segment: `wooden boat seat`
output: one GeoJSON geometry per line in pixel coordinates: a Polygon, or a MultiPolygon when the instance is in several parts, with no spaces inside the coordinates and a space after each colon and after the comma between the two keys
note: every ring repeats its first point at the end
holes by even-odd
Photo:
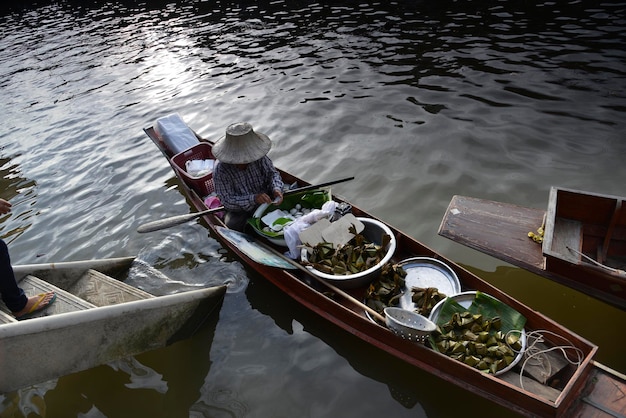
{"type": "Polygon", "coordinates": [[[508,372],[501,376],[502,379],[508,383],[518,387],[524,387],[528,391],[544,398],[554,403],[558,399],[562,392],[549,386],[544,385],[529,377],[522,375],[521,378],[522,383],[520,385],[520,373],[508,372]]]}
{"type": "MultiPolygon", "coordinates": [[[[155,296],[94,270],[89,269],[67,291],[29,274],[19,281],[19,285],[27,295],[33,295],[50,291],[54,291],[57,296],[56,301],[48,308],[30,317],[40,317],[55,314],[77,311],[144,299],[154,298],[155,296]]],[[[6,306],[0,302],[0,323],[9,323],[17,321],[6,306]]]]}
{"type": "MultiPolygon", "coordinates": [[[[54,303],[48,308],[31,316],[32,317],[41,317],[49,315],[76,311],[94,308],[96,306],[80,298],[45,281],[31,275],[27,275],[19,281],[19,285],[27,295],[33,295],[50,291],[54,291],[57,297],[54,303]]],[[[3,303],[0,309],[12,317],[11,313],[3,303]]]]}
{"type": "Polygon", "coordinates": [[[96,306],[106,306],[138,300],[152,298],[155,296],[106,275],[100,272],[90,269],[75,283],[68,289],[73,294],[83,299],[96,306]]]}
{"type": "MultiPolygon", "coordinates": [[[[8,315],[10,314],[4,312],[4,309],[0,311],[0,325],[9,323],[14,322],[16,322],[16,320],[12,315],[8,315]]],[[[2,306],[4,308],[4,305],[3,303],[2,306]]]]}

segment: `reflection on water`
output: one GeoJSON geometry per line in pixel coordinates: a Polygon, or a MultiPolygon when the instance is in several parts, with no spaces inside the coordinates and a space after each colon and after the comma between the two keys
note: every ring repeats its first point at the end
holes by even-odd
{"type": "Polygon", "coordinates": [[[202,287],[207,287],[227,284],[227,293],[236,293],[244,290],[249,280],[240,263],[224,262],[223,249],[217,241],[209,237],[206,229],[197,225],[179,227],[182,231],[170,232],[160,243],[154,242],[152,246],[142,249],[128,274],[127,283],[155,295],[163,295],[192,290],[202,287]],[[196,243],[204,243],[201,248],[187,246],[189,242],[196,243]]]}
{"type": "Polygon", "coordinates": [[[12,162],[12,158],[6,158],[0,152],[0,197],[10,202],[12,206],[12,215],[0,215],[0,232],[7,243],[10,243],[21,235],[30,226],[29,219],[36,216],[38,213],[30,208],[36,205],[36,183],[32,180],[22,177],[20,167],[12,162]],[[5,230],[6,223],[2,222],[12,216],[21,220],[20,225],[10,230],[5,230]]]}
{"type": "Polygon", "coordinates": [[[3,397],[1,417],[40,416],[137,417],[171,417],[188,416],[188,411],[193,409],[203,389],[204,382],[212,366],[212,362],[207,350],[211,347],[218,318],[216,314],[192,338],[178,342],[168,347],[143,354],[86,371],[66,376],[55,381],[23,389],[3,397]]]}
{"type": "Polygon", "coordinates": [[[175,416],[153,406],[172,402],[180,416],[285,416],[446,416],[457,412],[448,395],[495,416],[507,415],[493,405],[405,365],[332,328],[274,289],[261,289],[262,278],[255,277],[219,245],[199,221],[148,234],[134,232],[143,223],[190,212],[168,165],[141,130],[162,116],[178,111],[196,132],[213,140],[220,137],[229,123],[245,119],[274,140],[270,155],[277,166],[313,183],[355,175],[355,181],[333,187],[333,191],[464,265],[507,292],[601,346],[597,359],[624,372],[626,365],[612,332],[626,320],[626,314],[565,288],[438,237],[435,233],[452,195],[461,194],[545,209],[550,185],[624,196],[625,116],[625,9],[620,3],[471,1],[319,2],[277,0],[240,4],[219,1],[90,3],[74,2],[6,6],[0,18],[4,33],[0,41],[0,196],[17,204],[12,214],[0,218],[0,234],[9,242],[12,259],[17,264],[137,255],[140,260],[127,281],[154,294],[168,294],[227,282],[229,291],[212,338],[192,340],[189,351],[170,358],[166,349],[136,359],[162,376],[168,391],[130,389],[128,373],[105,366],[59,379],[53,388],[41,384],[30,390],[38,396],[6,394],[2,404],[6,411],[28,410],[27,404],[56,415],[134,416],[175,416]],[[148,279],[144,270],[156,268],[162,275],[148,279]]]}
{"type": "Polygon", "coordinates": [[[237,400],[237,394],[229,389],[222,388],[212,391],[203,391],[201,400],[190,407],[189,418],[204,418],[211,417],[218,418],[241,417],[249,415],[248,407],[244,403],[237,400]]]}
{"type": "Polygon", "coordinates": [[[127,358],[110,363],[109,366],[116,371],[121,371],[128,374],[130,377],[130,383],[126,384],[125,386],[132,389],[137,388],[142,388],[156,391],[162,395],[168,391],[167,382],[163,381],[163,376],[151,369],[143,365],[134,358],[127,358]]]}

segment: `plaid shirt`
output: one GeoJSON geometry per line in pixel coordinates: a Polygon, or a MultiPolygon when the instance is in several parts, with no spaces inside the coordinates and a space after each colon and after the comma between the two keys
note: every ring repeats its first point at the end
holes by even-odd
{"type": "Polygon", "coordinates": [[[236,165],[219,162],[214,168],[213,178],[215,186],[216,193],[224,207],[230,211],[239,211],[252,212],[256,207],[255,196],[260,193],[267,193],[272,199],[274,190],[278,189],[282,191],[283,183],[279,173],[278,173],[269,157],[265,156],[247,165],[244,170],[240,170],[236,165]]]}

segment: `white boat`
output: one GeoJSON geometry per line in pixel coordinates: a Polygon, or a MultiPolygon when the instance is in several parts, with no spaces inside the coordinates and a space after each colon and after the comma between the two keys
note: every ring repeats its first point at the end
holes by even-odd
{"type": "Polygon", "coordinates": [[[134,262],[135,257],[14,266],[14,271],[20,287],[29,295],[54,290],[57,296],[53,304],[28,319],[16,320],[0,301],[0,393],[5,393],[164,346],[192,335],[222,303],[226,290],[224,285],[164,296],[155,296],[129,285],[117,278],[125,276],[134,262]]]}

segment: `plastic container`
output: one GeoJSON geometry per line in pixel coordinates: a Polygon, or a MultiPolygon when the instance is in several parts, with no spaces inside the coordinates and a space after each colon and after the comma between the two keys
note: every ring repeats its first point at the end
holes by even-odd
{"type": "Polygon", "coordinates": [[[192,147],[198,143],[199,141],[196,135],[188,126],[179,115],[175,113],[161,118],[157,119],[154,125],[155,131],[172,155],[177,154],[192,147]]]}
{"type": "Polygon", "coordinates": [[[200,177],[193,177],[185,170],[186,162],[192,160],[200,160],[215,159],[211,151],[211,145],[205,142],[198,142],[197,144],[186,150],[177,154],[171,159],[174,166],[184,180],[186,184],[196,191],[201,197],[205,197],[215,192],[212,172],[200,177]]]}

